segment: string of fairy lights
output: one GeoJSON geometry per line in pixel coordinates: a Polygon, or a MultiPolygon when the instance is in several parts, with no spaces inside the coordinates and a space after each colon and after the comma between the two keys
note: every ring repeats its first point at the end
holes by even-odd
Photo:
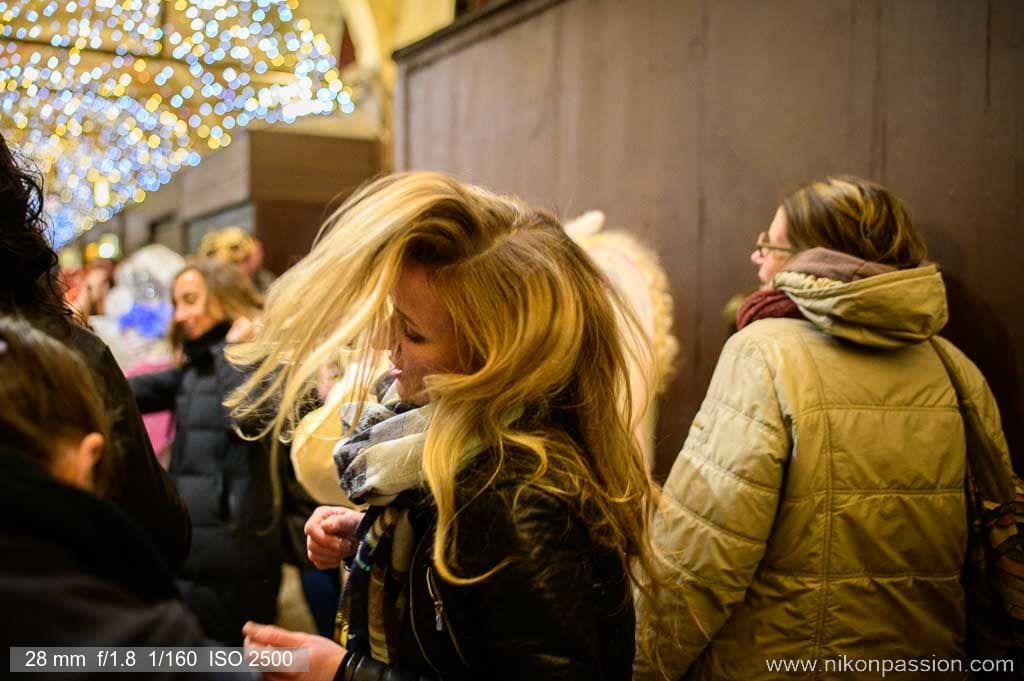
{"type": "Polygon", "coordinates": [[[353,113],[355,106],[353,89],[343,83],[330,47],[324,35],[315,33],[308,20],[297,16],[297,0],[0,0],[0,127],[8,141],[43,171],[47,180],[47,206],[57,247],[170,181],[176,170],[198,164],[205,153],[227,146],[238,131],[254,121],[289,122],[310,114],[353,113]]]}

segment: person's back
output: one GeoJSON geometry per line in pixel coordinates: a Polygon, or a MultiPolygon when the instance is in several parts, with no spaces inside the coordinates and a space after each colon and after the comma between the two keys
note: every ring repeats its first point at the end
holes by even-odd
{"type": "Polygon", "coordinates": [[[81,356],[98,382],[105,406],[112,415],[112,439],[123,455],[120,470],[116,473],[109,499],[141,524],[157,547],[166,562],[173,568],[184,563],[191,543],[191,527],[187,509],[169,477],[159,465],[128,382],[106,344],[95,334],[66,317],[44,313],[27,316],[32,324],[81,356]]]}
{"type": "MultiPolygon", "coordinates": [[[[909,672],[929,671],[921,662],[960,660],[964,655],[965,615],[961,576],[967,542],[965,432],[954,388],[933,341],[952,354],[992,433],[999,434],[999,414],[980,372],[957,350],[937,335],[947,320],[945,290],[938,268],[923,261],[924,251],[897,200],[876,185],[846,178],[809,186],[791,195],[752,257],[766,286],[745,302],[738,315],[739,332],[727,342],[699,414],[665,485],[667,504],[656,524],[656,543],[683,572],[682,602],[661,604],[662,615],[672,626],[657,648],[668,678],[766,679],[799,672],[813,678],[847,678],[885,659],[909,672]],[[822,205],[837,210],[819,222],[842,226],[849,215],[866,244],[869,237],[893,247],[870,260],[830,248],[829,239],[808,240],[799,201],[816,192],[822,205]],[[776,251],[796,254],[771,263],[776,251]],[[879,211],[872,200],[890,202],[879,211]]],[[[657,678],[657,661],[645,652],[636,662],[637,679],[657,678]]]]}
{"type": "Polygon", "coordinates": [[[78,355],[22,320],[0,316],[0,371],[5,378],[0,388],[0,600],[4,604],[1,628],[6,645],[39,646],[99,645],[110,646],[198,645],[203,639],[198,624],[181,601],[166,565],[141,526],[103,496],[109,493],[119,454],[111,443],[108,417],[90,371],[78,355]]]}
{"type": "MultiPolygon", "coordinates": [[[[851,297],[876,313],[884,309],[891,324],[872,344],[866,327],[858,328],[859,342],[822,332],[811,321],[779,318],[753,322],[727,343],[705,405],[671,475],[665,492],[695,512],[708,500],[693,483],[703,475],[713,475],[738,503],[726,520],[713,512],[703,517],[730,529],[728,534],[708,525],[662,523],[663,533],[690,532],[685,544],[704,556],[686,564],[706,566],[709,577],[728,583],[729,567],[705,547],[727,543],[730,557],[758,567],[744,594],[741,582],[726,591],[740,601],[691,670],[693,677],[751,679],[772,676],[768,660],[816,660],[823,670],[827,660],[841,664],[842,656],[893,660],[912,657],[960,658],[963,651],[963,596],[960,579],[967,533],[964,493],[965,457],[963,430],[956,397],[939,357],[927,341],[885,348],[885,332],[902,323],[924,322],[920,332],[932,335],[945,320],[945,303],[940,276],[934,270],[925,287],[908,281],[902,272],[882,283],[868,279],[835,288],[861,288],[851,297]],[[903,291],[904,310],[871,306],[882,289],[903,291]],[[709,418],[717,421],[710,439],[699,437],[709,418]]],[[[815,305],[824,303],[818,288],[815,305]]]]}
{"type": "Polygon", "coordinates": [[[112,431],[113,444],[121,453],[118,470],[112,472],[110,500],[118,505],[142,525],[170,565],[180,565],[189,551],[190,526],[187,512],[169,480],[158,464],[125,378],[106,345],[90,331],[76,323],[63,303],[54,272],[59,259],[47,240],[41,178],[18,163],[0,134],[0,256],[4,264],[0,269],[0,313],[25,317],[34,325],[82,356],[100,387],[104,403],[113,416],[112,431]]]}
{"type": "Polygon", "coordinates": [[[23,454],[0,444],[0,599],[4,604],[2,638],[10,645],[80,646],[85,645],[156,646],[201,645],[202,630],[177,593],[167,567],[140,527],[114,504],[53,480],[19,460],[23,454]]]}

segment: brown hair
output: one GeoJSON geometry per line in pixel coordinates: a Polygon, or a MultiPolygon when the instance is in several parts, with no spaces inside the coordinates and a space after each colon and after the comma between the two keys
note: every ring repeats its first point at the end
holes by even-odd
{"type": "Polygon", "coordinates": [[[62,440],[98,433],[104,437],[105,451],[94,469],[95,491],[102,496],[109,489],[118,454],[111,444],[110,420],[92,374],[83,361],[75,352],[22,319],[13,317],[0,317],[0,406],[0,441],[15,448],[21,456],[50,471],[62,440]]]}
{"type": "MultiPolygon", "coordinates": [[[[172,284],[172,290],[177,281],[185,272],[195,271],[202,277],[207,288],[207,305],[211,298],[215,298],[223,308],[226,320],[234,320],[243,317],[254,317],[260,314],[263,304],[263,298],[255,289],[250,279],[236,267],[214,259],[205,258],[192,261],[176,275],[172,284]]],[[[172,319],[168,336],[172,347],[176,349],[181,347],[184,341],[184,333],[178,324],[172,319]]]]}
{"type": "Polygon", "coordinates": [[[812,182],[791,192],[782,203],[787,223],[787,237],[796,250],[823,247],[857,256],[864,259],[901,268],[916,267],[927,258],[927,248],[921,236],[914,227],[902,201],[882,185],[854,176],[845,175],[812,182]]]}

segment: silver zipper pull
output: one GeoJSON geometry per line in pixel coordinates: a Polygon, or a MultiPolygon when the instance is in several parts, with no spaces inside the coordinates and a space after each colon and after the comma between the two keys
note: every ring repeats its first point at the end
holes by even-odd
{"type": "Polygon", "coordinates": [[[426,575],[426,579],[429,597],[434,601],[435,617],[435,625],[437,633],[443,631],[443,602],[439,596],[435,591],[432,576],[432,569],[428,565],[426,575]]]}

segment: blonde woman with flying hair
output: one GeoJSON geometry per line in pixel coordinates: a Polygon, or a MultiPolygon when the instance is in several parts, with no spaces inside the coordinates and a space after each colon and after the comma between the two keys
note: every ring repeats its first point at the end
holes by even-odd
{"type": "Polygon", "coordinates": [[[629,679],[634,652],[634,618],[630,587],[639,571],[652,563],[647,538],[653,491],[628,418],[631,403],[623,329],[636,329],[631,314],[608,281],[554,219],[518,201],[432,173],[412,173],[382,178],[359,191],[329,220],[311,253],[276,283],[254,342],[235,348],[231,358],[256,370],[229,404],[242,419],[271,412],[275,436],[290,431],[321,366],[340,360],[371,367],[385,351],[391,367],[384,380],[362,377],[380,400],[341,406],[346,435],[334,450],[341,485],[353,501],[369,504],[365,513],[321,506],[306,524],[309,557],[320,568],[347,560],[350,572],[341,600],[334,641],[251,623],[245,627],[247,646],[309,646],[313,652],[309,679],[629,679]]]}

